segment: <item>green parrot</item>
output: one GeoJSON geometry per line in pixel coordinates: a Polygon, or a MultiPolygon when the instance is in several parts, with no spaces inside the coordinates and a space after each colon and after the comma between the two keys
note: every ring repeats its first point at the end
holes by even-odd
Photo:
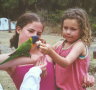
{"type": "Polygon", "coordinates": [[[35,46],[33,45],[37,45],[34,43],[39,40],[39,37],[37,36],[33,36],[19,46],[15,51],[16,52],[14,52],[8,56],[11,56],[7,58],[7,59],[0,63],[0,65],[5,63],[18,57],[24,56],[31,57],[30,53],[30,49],[35,46]]]}

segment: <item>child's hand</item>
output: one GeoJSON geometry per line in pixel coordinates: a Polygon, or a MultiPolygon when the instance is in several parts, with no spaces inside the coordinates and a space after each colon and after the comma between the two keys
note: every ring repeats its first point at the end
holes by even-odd
{"type": "Polygon", "coordinates": [[[41,76],[45,76],[47,72],[46,69],[47,62],[44,60],[45,56],[42,56],[40,60],[38,60],[35,66],[39,67],[42,71],[42,72],[41,76]]]}
{"type": "Polygon", "coordinates": [[[46,44],[40,43],[40,51],[44,54],[49,54],[50,50],[52,49],[50,45],[48,44],[46,44]]]}
{"type": "Polygon", "coordinates": [[[84,76],[84,80],[82,86],[83,88],[92,87],[93,86],[95,82],[95,78],[91,75],[87,74],[88,75],[84,76]]]}
{"type": "Polygon", "coordinates": [[[42,56],[41,59],[36,62],[35,66],[39,66],[37,67],[41,68],[42,71],[45,71],[46,69],[47,62],[44,60],[44,56],[42,56]]]}
{"type": "Polygon", "coordinates": [[[46,44],[46,41],[44,39],[40,39],[41,42],[45,44],[46,44]]]}

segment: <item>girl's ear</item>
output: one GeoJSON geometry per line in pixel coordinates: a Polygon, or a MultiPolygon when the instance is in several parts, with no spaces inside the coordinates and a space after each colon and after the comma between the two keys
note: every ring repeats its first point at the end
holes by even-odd
{"type": "Polygon", "coordinates": [[[20,34],[21,30],[21,28],[22,27],[18,26],[16,28],[17,33],[20,34]]]}

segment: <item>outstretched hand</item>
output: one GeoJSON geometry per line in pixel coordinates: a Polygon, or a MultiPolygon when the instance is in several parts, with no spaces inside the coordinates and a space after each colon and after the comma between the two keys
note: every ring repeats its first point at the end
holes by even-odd
{"type": "Polygon", "coordinates": [[[51,49],[52,49],[50,45],[48,44],[46,44],[40,43],[40,51],[44,54],[49,54],[51,49]]]}

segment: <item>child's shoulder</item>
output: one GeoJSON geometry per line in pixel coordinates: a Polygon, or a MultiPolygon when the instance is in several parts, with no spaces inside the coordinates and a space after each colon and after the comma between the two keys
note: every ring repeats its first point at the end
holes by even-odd
{"type": "Polygon", "coordinates": [[[79,40],[75,42],[73,46],[75,48],[85,49],[89,47],[81,40],[79,40]]]}
{"type": "Polygon", "coordinates": [[[62,40],[60,41],[59,41],[53,45],[53,49],[59,48],[57,47],[59,46],[65,41],[62,40]]]}
{"type": "Polygon", "coordinates": [[[75,47],[72,49],[77,50],[79,51],[77,52],[81,52],[80,57],[78,57],[82,59],[83,56],[83,59],[88,56],[89,50],[88,51],[88,47],[82,40],[78,40],[74,45],[73,47],[75,47]]]}

